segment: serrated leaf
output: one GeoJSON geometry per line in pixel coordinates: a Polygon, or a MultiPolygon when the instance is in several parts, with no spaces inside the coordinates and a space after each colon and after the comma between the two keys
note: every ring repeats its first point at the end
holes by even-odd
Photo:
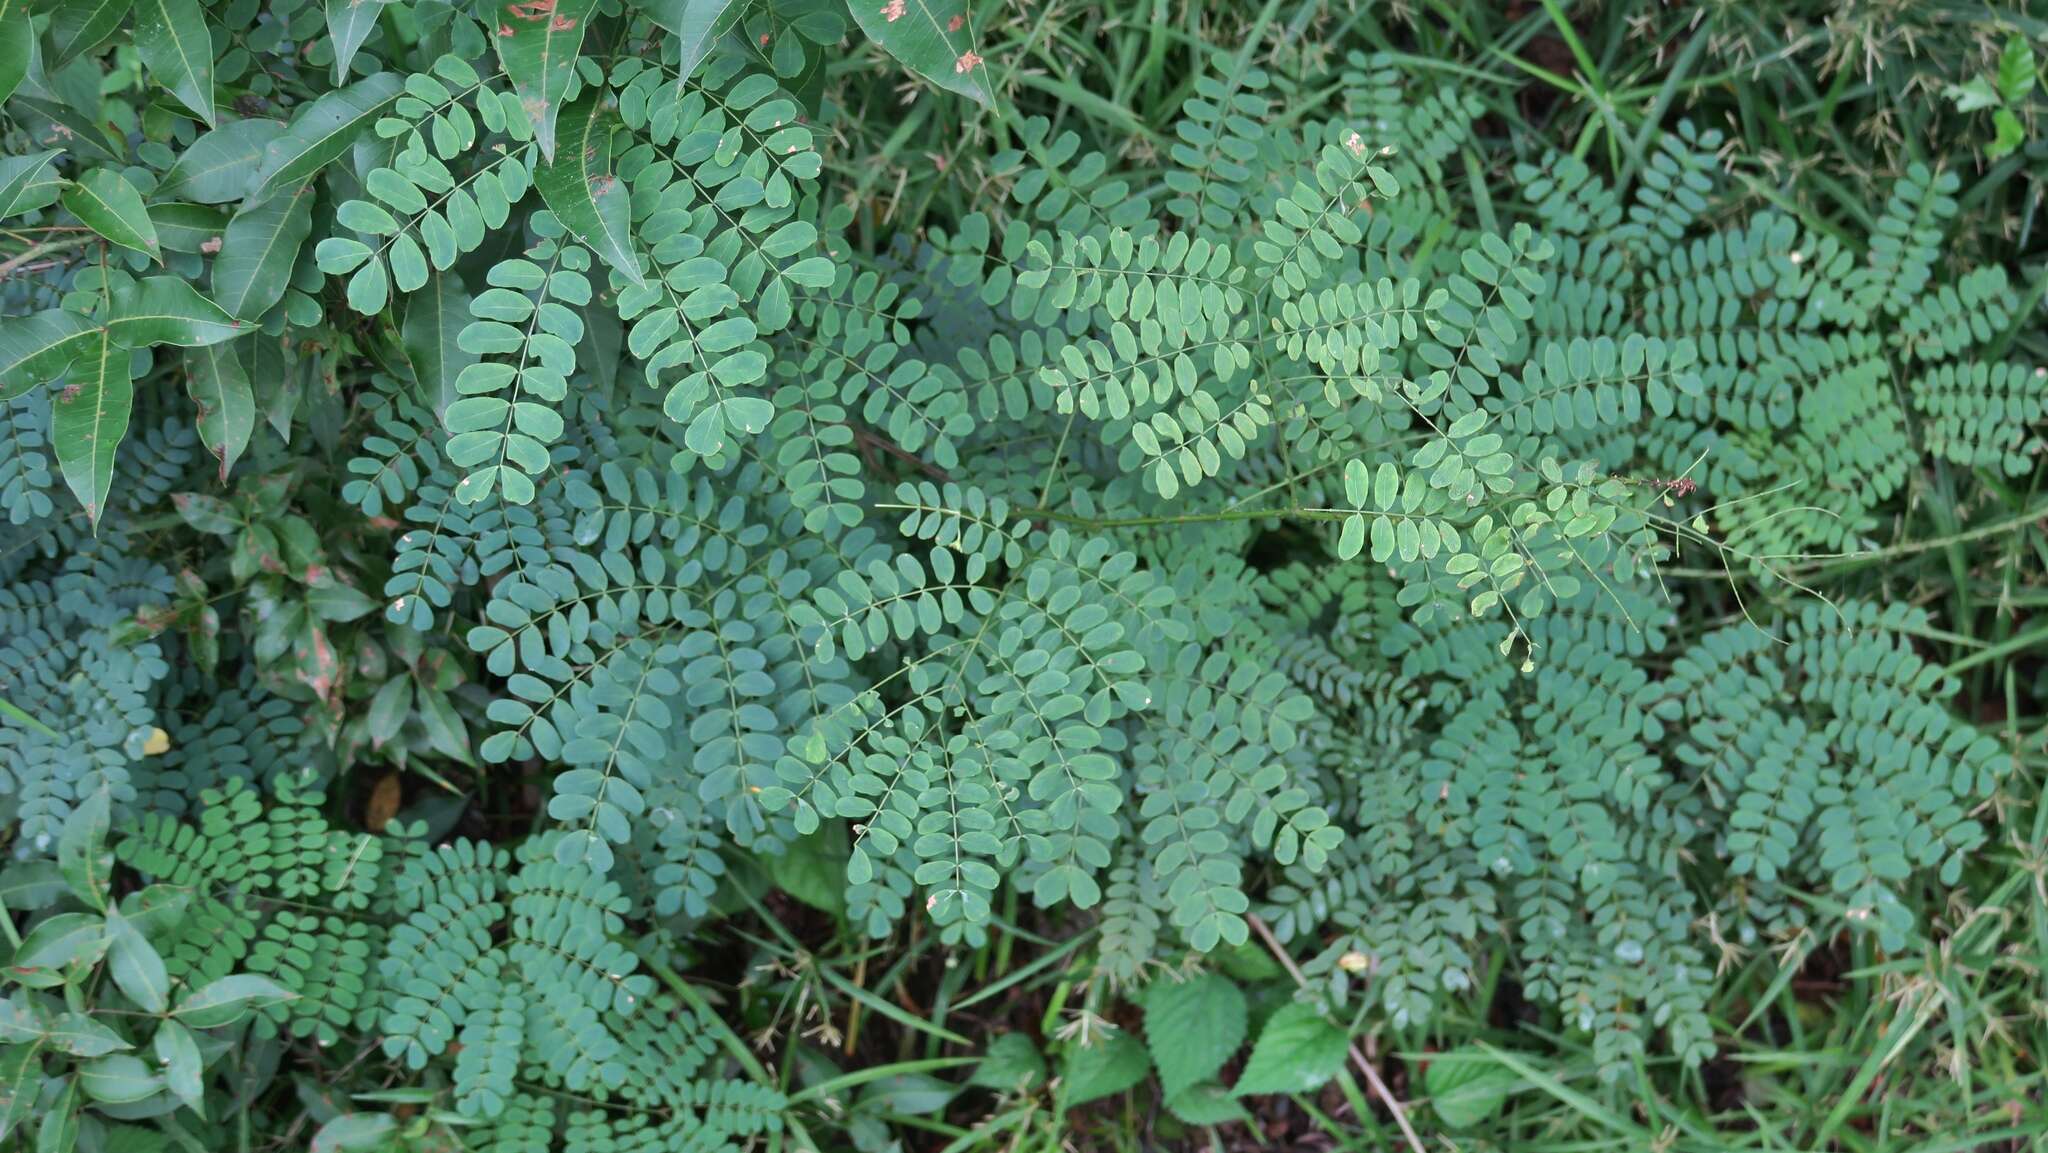
{"type": "Polygon", "coordinates": [[[297,188],[349,149],[359,134],[368,128],[403,91],[403,78],[394,72],[382,72],[325,94],[299,109],[286,129],[266,146],[262,165],[249,182],[249,200],[256,204],[278,193],[297,188]]]}
{"type": "Polygon", "coordinates": [[[130,350],[113,340],[107,329],[100,329],[97,343],[90,346],[72,365],[63,388],[51,399],[51,442],[65,482],[85,509],[95,531],[103,518],[112,483],[116,452],[128,429],[133,402],[130,350]]]}
{"type": "Polygon", "coordinates": [[[492,38],[500,60],[531,123],[544,160],[552,165],[557,155],[556,127],[573,73],[575,61],[597,0],[494,0],[492,38]]]}
{"type": "Polygon", "coordinates": [[[161,253],[155,228],[137,190],[114,169],[97,168],[82,173],[64,192],[61,199],[64,208],[99,235],[119,246],[144,253],[161,262],[161,253]]]}
{"type": "Polygon", "coordinates": [[[1165,1094],[1169,1097],[1216,1074],[1244,1040],[1248,1013],[1244,996],[1234,983],[1216,973],[1203,973],[1182,982],[1167,978],[1153,982],[1146,991],[1144,1033],[1165,1094]]]}
{"type": "Polygon", "coordinates": [[[1432,1107],[1446,1126],[1460,1130],[1482,1123],[1498,1112],[1501,1106],[1522,1084],[1520,1076],[1502,1065],[1482,1049],[1460,1048],[1432,1056],[1424,1075],[1424,1087],[1432,1107]]]}
{"type": "Polygon", "coordinates": [[[153,79],[212,128],[217,123],[214,107],[214,50],[205,11],[196,0],[135,0],[134,42],[138,54],[153,79]]]}
{"type": "Polygon", "coordinates": [[[1066,1105],[1071,1107],[1128,1090],[1143,1080],[1150,1065],[1145,1050],[1138,1041],[1119,1031],[1100,1036],[1093,1045],[1071,1047],[1065,1061],[1061,1081],[1061,1087],[1066,1105]]]}
{"type": "Polygon", "coordinates": [[[256,417],[256,407],[253,389],[238,349],[233,344],[217,344],[187,350],[184,355],[188,394],[195,405],[197,429],[203,445],[218,460],[218,479],[224,482],[252,438],[256,417]]]}
{"type": "Polygon", "coordinates": [[[310,185],[304,185],[239,210],[227,225],[213,267],[213,299],[231,316],[256,321],[283,297],[301,247],[312,229],[311,207],[314,197],[310,185]]]}
{"type": "Polygon", "coordinates": [[[989,82],[989,64],[976,49],[974,18],[966,0],[849,0],[849,9],[864,33],[907,67],[934,84],[992,108],[994,103],[989,82]]]}
{"type": "Polygon", "coordinates": [[[1346,1033],[1327,1021],[1313,1006],[1296,1002],[1281,1007],[1264,1025],[1233,1091],[1237,1095],[1312,1092],[1334,1077],[1347,1059],[1349,1043],[1346,1033]]]}

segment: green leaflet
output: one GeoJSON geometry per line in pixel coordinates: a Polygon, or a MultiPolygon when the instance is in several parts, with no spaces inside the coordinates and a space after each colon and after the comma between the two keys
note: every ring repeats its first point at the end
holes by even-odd
{"type": "Polygon", "coordinates": [[[184,355],[188,393],[196,408],[196,424],[203,445],[219,460],[218,475],[223,484],[253,435],[256,413],[254,394],[237,344],[215,344],[189,349],[184,355]]]}
{"type": "Polygon", "coordinates": [[[385,71],[323,95],[297,111],[287,128],[264,148],[263,163],[250,179],[248,199],[256,204],[307,181],[329,163],[341,156],[403,90],[402,76],[385,71]]]}
{"type": "Polygon", "coordinates": [[[83,506],[95,528],[102,521],[112,484],[115,454],[128,429],[133,400],[130,351],[103,328],[73,364],[62,389],[52,397],[52,444],[65,482],[83,506]]]}
{"type": "Polygon", "coordinates": [[[164,175],[156,191],[156,197],[189,200],[204,204],[220,204],[242,199],[249,188],[251,175],[261,166],[267,146],[286,130],[283,123],[275,120],[256,118],[235,121],[202,134],[180,153],[177,160],[164,175]]]}
{"type": "Polygon", "coordinates": [[[205,10],[194,0],[135,0],[135,46],[151,76],[210,127],[216,124],[214,105],[214,49],[205,10]]]}
{"type": "Polygon", "coordinates": [[[492,37],[498,56],[518,95],[546,162],[555,163],[557,122],[573,73],[576,58],[596,6],[595,0],[494,0],[492,37]]]}
{"type": "Polygon", "coordinates": [[[344,83],[349,73],[349,65],[358,50],[373,32],[382,9],[387,0],[326,0],[326,21],[334,56],[333,80],[337,84],[344,83]]]}
{"type": "Polygon", "coordinates": [[[51,13],[48,35],[51,51],[44,64],[47,69],[59,69],[77,57],[98,47],[114,34],[131,10],[134,0],[60,0],[51,13]]]}
{"type": "Polygon", "coordinates": [[[34,31],[29,16],[27,0],[0,0],[0,103],[11,96],[27,74],[34,53],[34,31]]]}
{"type": "Polygon", "coordinates": [[[643,283],[639,257],[630,239],[630,208],[626,187],[612,175],[612,132],[619,122],[597,94],[587,94],[562,111],[559,126],[564,149],[534,171],[534,182],[548,206],[574,236],[592,249],[597,256],[636,285],[643,283]]]}
{"type": "Polygon", "coordinates": [[[107,168],[96,168],[83,173],[64,191],[62,205],[82,222],[106,239],[123,247],[142,252],[161,261],[161,253],[155,228],[139,194],[118,172],[107,168]]]}
{"type": "Polygon", "coordinates": [[[259,319],[283,296],[302,245],[312,229],[313,190],[308,184],[240,209],[227,224],[219,251],[213,262],[213,298],[229,315],[251,321],[259,319]]]}
{"type": "Polygon", "coordinates": [[[940,87],[972,99],[986,107],[994,107],[989,73],[990,63],[977,52],[972,8],[963,0],[850,0],[847,5],[863,32],[911,70],[940,87]]]}
{"type": "Polygon", "coordinates": [[[1349,1041],[1344,1031],[1329,1023],[1313,1005],[1293,1002],[1276,1011],[1263,1027],[1233,1091],[1238,1095],[1312,1092],[1334,1077],[1341,1069],[1348,1054],[1349,1041]]]}

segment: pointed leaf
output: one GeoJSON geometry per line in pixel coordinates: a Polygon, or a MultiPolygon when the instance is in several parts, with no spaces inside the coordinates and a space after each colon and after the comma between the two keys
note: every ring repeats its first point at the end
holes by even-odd
{"type": "Polygon", "coordinates": [[[63,388],[52,399],[52,442],[65,482],[86,510],[95,530],[103,517],[112,482],[115,454],[128,429],[133,400],[130,351],[101,329],[98,340],[73,365],[63,388]]]}
{"type": "Polygon", "coordinates": [[[106,325],[114,341],[126,347],[144,347],[161,343],[194,348],[233,339],[254,329],[235,319],[181,278],[163,276],[142,280],[127,294],[116,294],[114,313],[106,325]]]}
{"type": "Polygon", "coordinates": [[[1233,982],[1215,973],[1204,973],[1184,981],[1164,979],[1152,983],[1145,998],[1145,1036],[1164,1091],[1169,1098],[1217,1073],[1242,1043],[1246,1032],[1247,1010],[1244,995],[1233,982]]]}
{"type": "Polygon", "coordinates": [[[636,6],[653,22],[674,34],[680,52],[679,79],[688,80],[718,37],[738,23],[746,8],[734,5],[734,0],[637,0],[636,6]]]}
{"type": "Polygon", "coordinates": [[[108,1104],[123,1104],[144,1100],[162,1089],[162,1081],[141,1058],[130,1054],[115,1054],[95,1060],[79,1068],[79,1083],[86,1095],[97,1101],[108,1104]]]}
{"type": "Polygon", "coordinates": [[[347,81],[349,63],[374,29],[385,0],[326,0],[326,20],[334,54],[333,82],[338,85],[347,81]]]}
{"type": "Polygon", "coordinates": [[[33,57],[34,31],[30,18],[28,0],[0,0],[0,103],[11,96],[27,74],[33,57]]]}
{"type": "Polygon", "coordinates": [[[637,284],[644,283],[629,236],[630,207],[627,189],[611,173],[611,135],[616,122],[596,93],[589,93],[562,111],[559,127],[563,147],[554,162],[539,166],[533,180],[548,206],[566,228],[608,264],[637,284]]]}
{"type": "Polygon", "coordinates": [[[188,350],[184,355],[188,394],[197,408],[197,427],[202,442],[218,461],[218,478],[224,482],[252,437],[257,412],[254,395],[242,358],[233,344],[217,344],[188,350]]]}
{"type": "Polygon", "coordinates": [[[196,1041],[186,1027],[173,1020],[162,1022],[153,1040],[154,1051],[170,1090],[199,1116],[204,1117],[204,1088],[202,1078],[203,1063],[196,1041]]]}
{"type": "Polygon", "coordinates": [[[556,138],[557,119],[573,73],[574,63],[597,0],[492,0],[496,23],[491,33],[500,60],[532,124],[544,159],[552,164],[557,155],[556,138]]]}
{"type": "Polygon", "coordinates": [[[943,88],[970,98],[987,107],[993,106],[987,63],[976,50],[972,17],[967,0],[848,0],[849,8],[865,34],[911,70],[943,88]]]}
{"type": "Polygon", "coordinates": [[[58,839],[58,857],[59,869],[72,893],[88,905],[103,910],[107,909],[111,877],[112,855],[106,848],[106,839],[110,823],[111,791],[103,786],[80,801],[66,819],[58,839]]]}
{"type": "Polygon", "coordinates": [[[402,329],[402,346],[413,372],[418,400],[431,407],[438,421],[443,418],[449,404],[459,397],[455,382],[464,368],[479,361],[479,356],[460,347],[459,333],[470,322],[470,296],[458,273],[451,270],[433,275],[423,287],[408,297],[402,329]]]}
{"type": "Polygon", "coordinates": [[[254,322],[282,298],[301,247],[312,228],[311,208],[314,197],[309,183],[237,212],[227,225],[213,271],[213,300],[231,316],[254,322]]]}
{"type": "Polygon", "coordinates": [[[87,1016],[76,1013],[65,1013],[54,1019],[45,1035],[54,1049],[74,1056],[84,1058],[94,1058],[133,1048],[131,1044],[123,1039],[111,1029],[87,1016]]]}
{"type": "Polygon", "coordinates": [[[116,171],[110,168],[96,168],[83,173],[62,194],[63,207],[99,235],[122,247],[142,252],[161,262],[161,253],[155,228],[136,189],[116,171]]]}
{"type": "Polygon", "coordinates": [[[1264,1026],[1233,1092],[1240,1096],[1256,1094],[1312,1092],[1331,1079],[1342,1068],[1348,1052],[1349,1040],[1343,1031],[1327,1021],[1311,1004],[1291,1003],[1276,1011],[1264,1026]]]}
{"type": "Polygon", "coordinates": [[[46,70],[54,72],[78,57],[100,46],[119,28],[131,10],[133,0],[60,0],[52,12],[48,32],[49,53],[44,62],[46,70]]]}
{"type": "Polygon", "coordinates": [[[220,978],[188,994],[172,1011],[172,1015],[192,1028],[217,1028],[235,1023],[251,1010],[295,999],[297,994],[266,977],[254,974],[242,973],[220,978]]]}
{"type": "Polygon", "coordinates": [[[109,970],[117,987],[140,1008],[149,1013],[160,1013],[168,1008],[169,980],[165,964],[155,948],[130,921],[117,910],[108,910],[107,925],[110,943],[108,958],[109,970]]]}
{"type": "Polygon", "coordinates": [[[57,149],[29,155],[0,157],[0,219],[46,206],[57,201],[64,186],[64,180],[55,172],[53,162],[62,152],[57,149]]]}
{"type": "Polygon", "coordinates": [[[18,317],[0,317],[0,401],[11,399],[60,376],[88,345],[96,341],[100,328],[84,315],[58,308],[18,317]]]}
{"type": "Polygon", "coordinates": [[[265,148],[263,164],[251,180],[250,202],[258,203],[278,193],[295,189],[349,149],[359,133],[368,128],[403,91],[402,76],[384,71],[322,96],[300,109],[285,130],[265,148]]]}
{"type": "Polygon", "coordinates": [[[266,147],[286,130],[282,122],[268,119],[247,119],[230,123],[200,136],[181,152],[156,189],[155,197],[180,199],[205,204],[221,204],[241,199],[248,188],[251,173],[260,168],[266,147]]]}
{"type": "Polygon", "coordinates": [[[136,0],[134,38],[136,49],[152,78],[212,128],[216,122],[214,107],[214,50],[205,11],[196,0],[136,0]]]}

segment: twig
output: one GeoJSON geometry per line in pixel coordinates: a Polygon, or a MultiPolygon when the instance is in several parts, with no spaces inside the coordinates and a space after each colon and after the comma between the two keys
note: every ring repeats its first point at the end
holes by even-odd
{"type": "Polygon", "coordinates": [[[0,264],[0,279],[4,279],[11,273],[22,266],[40,257],[54,252],[83,247],[97,240],[97,235],[89,234],[83,236],[73,236],[60,239],[41,242],[0,264]]]}
{"type": "MultiPolygon", "coordinates": [[[[1373,1066],[1354,1043],[1348,1048],[1351,1061],[1365,1077],[1372,1092],[1390,1112],[1413,1153],[1426,1153],[1424,1145],[1408,1120],[1403,1109],[1373,1066]]],[[[1255,914],[1247,914],[1248,923],[1273,955],[1285,968],[1299,986],[1306,988],[1309,983],[1293,959],[1278,942],[1262,919],[1255,914]]]]}

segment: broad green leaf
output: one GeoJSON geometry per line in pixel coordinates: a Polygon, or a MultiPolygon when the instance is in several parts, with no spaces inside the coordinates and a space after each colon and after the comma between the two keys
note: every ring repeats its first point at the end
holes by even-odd
{"type": "Polygon", "coordinates": [[[165,964],[154,946],[117,910],[109,910],[107,916],[109,940],[108,967],[116,986],[137,1006],[150,1013],[162,1013],[168,1006],[169,980],[165,964]]]}
{"type": "Polygon", "coordinates": [[[1166,1096],[1171,1097],[1192,1085],[1213,1077],[1242,1043],[1246,1033],[1247,1009],[1244,995],[1233,982],[1215,973],[1203,973],[1181,982],[1168,977],[1151,982],[1144,1000],[1146,1041],[1166,1096]]]}
{"type": "Polygon", "coordinates": [[[99,235],[122,247],[145,253],[161,262],[161,253],[155,228],[136,189],[116,171],[110,168],[96,168],[83,173],[62,193],[62,206],[99,235]]]}
{"type": "Polygon", "coordinates": [[[1344,1031],[1327,1021],[1313,1006],[1296,1002],[1283,1006],[1268,1019],[1233,1090],[1238,1096],[1277,1093],[1307,1093],[1319,1088],[1340,1071],[1348,1054],[1349,1041],[1344,1031]]]}
{"type": "Polygon", "coordinates": [[[551,163],[557,158],[556,129],[575,64],[596,0],[492,0],[492,39],[501,62],[532,125],[544,160],[551,163]]]}
{"type": "Polygon", "coordinates": [[[678,76],[685,81],[692,75],[718,37],[738,24],[746,5],[735,5],[734,0],[636,0],[636,5],[650,20],[674,34],[680,55],[678,76]]]}
{"type": "Polygon", "coordinates": [[[53,161],[62,154],[61,150],[49,150],[28,155],[0,157],[0,219],[46,206],[57,201],[64,186],[64,180],[56,173],[53,161]]]}
{"type": "Polygon", "coordinates": [[[44,1021],[40,1006],[30,999],[30,994],[25,990],[16,990],[11,997],[0,1001],[0,1044],[12,1045],[35,1041],[46,1036],[56,1023],[44,1021]]]}
{"type": "Polygon", "coordinates": [[[12,862],[0,874],[0,907],[16,910],[37,910],[47,908],[56,903],[68,889],[55,862],[44,859],[12,862]]]}
{"type": "Polygon", "coordinates": [[[334,56],[333,82],[338,85],[344,83],[348,76],[348,67],[356,53],[374,30],[385,0],[326,0],[326,20],[334,56]]]}
{"type": "Polygon", "coordinates": [[[157,187],[156,197],[189,200],[204,204],[221,204],[241,199],[249,187],[251,174],[261,166],[267,146],[286,130],[282,122],[268,119],[246,119],[233,122],[202,134],[180,153],[157,187]]]}
{"type": "Polygon", "coordinates": [[[1065,1060],[1061,1083],[1066,1106],[1071,1107],[1128,1090],[1143,1080],[1150,1067],[1144,1046],[1122,1031],[1099,1035],[1092,1046],[1072,1046],[1065,1060]]]}
{"type": "Polygon", "coordinates": [[[27,74],[34,54],[34,29],[30,17],[28,0],[0,0],[0,103],[11,96],[27,74]]]}
{"type": "Polygon", "coordinates": [[[229,217],[220,207],[180,202],[149,204],[148,209],[162,248],[169,252],[202,253],[217,251],[229,217]]]}
{"type": "Polygon", "coordinates": [[[1460,1048],[1432,1056],[1424,1073],[1424,1087],[1432,1107],[1446,1126],[1455,1129],[1469,1128],[1492,1117],[1500,1107],[1523,1083],[1519,1075],[1502,1065],[1483,1049],[1460,1048]]]}
{"type": "Polygon", "coordinates": [[[562,111],[559,126],[563,148],[554,161],[537,167],[533,180],[548,206],[565,227],[600,258],[637,285],[644,282],[629,234],[630,208],[627,188],[612,175],[612,133],[617,121],[596,92],[587,94],[562,111]]]}
{"type": "Polygon", "coordinates": [[[1249,1115],[1243,1106],[1229,1090],[1216,1083],[1211,1082],[1191,1086],[1167,1097],[1164,1102],[1168,1111],[1185,1123],[1193,1125],[1219,1125],[1247,1120],[1249,1115]]]}
{"type": "Polygon", "coordinates": [[[282,298],[299,251],[312,229],[313,192],[309,183],[239,210],[229,222],[213,267],[212,299],[229,315],[251,321],[257,320],[282,298]]]}
{"type": "Polygon", "coordinates": [[[975,30],[968,0],[849,0],[849,9],[864,33],[914,72],[945,89],[970,98],[987,107],[993,107],[988,63],[975,48],[975,30]]]}
{"type": "Polygon", "coordinates": [[[1030,1037],[1022,1033],[1006,1032],[996,1036],[989,1042],[986,1053],[969,1078],[969,1084],[1002,1092],[1035,1089],[1044,1082],[1047,1071],[1046,1061],[1030,1037]]]}
{"type": "Polygon", "coordinates": [[[46,144],[60,143],[75,159],[96,162],[119,163],[126,152],[125,142],[117,144],[108,135],[104,126],[67,105],[17,92],[7,106],[10,113],[28,112],[27,122],[35,139],[46,144]],[[46,122],[48,126],[36,123],[37,119],[46,122]]]}
{"type": "Polygon", "coordinates": [[[242,973],[220,978],[188,994],[171,1010],[172,1016],[193,1028],[217,1028],[233,1024],[252,1010],[295,999],[296,994],[268,978],[256,974],[242,973]]]}
{"type": "Polygon", "coordinates": [[[46,70],[56,71],[74,59],[100,46],[120,27],[132,8],[133,0],[60,0],[52,11],[48,32],[50,50],[44,62],[46,70]]]}
{"type": "Polygon", "coordinates": [[[159,344],[195,347],[228,341],[254,330],[231,316],[181,278],[163,276],[144,279],[126,293],[116,293],[113,313],[106,325],[115,343],[128,347],[144,347],[159,344]]]}
{"type": "Polygon", "coordinates": [[[397,1130],[397,1120],[388,1114],[378,1113],[344,1113],[329,1120],[312,1136],[308,1153],[368,1153],[385,1148],[387,1140],[397,1130]]]}
{"type": "Polygon", "coordinates": [[[266,146],[262,164],[250,181],[249,201],[256,204],[278,193],[295,189],[345,152],[403,91],[403,77],[396,73],[382,72],[325,94],[299,109],[286,129],[266,146]]]}
{"type": "Polygon", "coordinates": [[[2037,84],[2037,70],[2035,54],[2027,38],[2017,33],[2008,36],[1999,59],[1997,90],[2004,102],[2013,108],[2021,105],[2037,84]]]}
{"type": "Polygon", "coordinates": [[[203,1063],[197,1043],[187,1028],[175,1020],[166,1020],[159,1025],[153,1040],[153,1049],[169,1089],[199,1116],[204,1117],[203,1063]]]}
{"type": "Polygon", "coordinates": [[[104,920],[97,915],[81,913],[61,913],[39,921],[24,938],[9,965],[9,977],[18,982],[36,988],[47,988],[63,983],[67,971],[74,965],[95,963],[104,954],[108,941],[104,920]]]}
{"type": "Polygon", "coordinates": [[[135,0],[135,47],[151,76],[211,128],[216,124],[214,105],[214,49],[205,10],[196,0],[135,0]]]}
{"type": "Polygon", "coordinates": [[[124,1104],[144,1100],[162,1089],[162,1079],[139,1057],[129,1054],[116,1054],[97,1059],[80,1067],[78,1077],[84,1093],[95,1100],[107,1104],[124,1104]]]}
{"type": "Polygon", "coordinates": [[[94,1058],[133,1048],[132,1044],[124,1040],[111,1029],[88,1016],[75,1013],[66,1013],[54,1018],[45,1034],[53,1048],[70,1055],[82,1058],[94,1058]]]}
{"type": "Polygon", "coordinates": [[[106,837],[110,826],[111,796],[109,788],[102,786],[81,800],[66,819],[58,840],[58,862],[60,871],[73,895],[94,908],[106,910],[108,906],[113,856],[106,846],[106,837]]]}
{"type": "Polygon", "coordinates": [[[184,354],[188,394],[196,407],[196,422],[201,441],[218,461],[218,477],[223,484],[253,435],[256,417],[254,394],[241,356],[234,344],[216,344],[187,350],[184,354]]]}
{"type": "Polygon", "coordinates": [[[47,310],[20,317],[0,317],[0,401],[16,397],[61,375],[95,338],[100,328],[83,315],[65,310],[47,310]]]}
{"type": "Polygon", "coordinates": [[[134,400],[130,350],[114,340],[106,329],[101,329],[98,340],[75,361],[61,390],[51,398],[51,442],[65,482],[85,509],[96,531],[104,515],[106,501],[110,493],[117,450],[127,431],[134,400]]]}
{"type": "Polygon", "coordinates": [[[469,323],[471,298],[460,276],[453,269],[433,275],[422,288],[408,296],[401,334],[403,351],[412,370],[419,400],[430,407],[438,420],[444,417],[448,405],[459,397],[455,382],[464,368],[479,361],[479,356],[460,347],[460,331],[469,323]]]}

